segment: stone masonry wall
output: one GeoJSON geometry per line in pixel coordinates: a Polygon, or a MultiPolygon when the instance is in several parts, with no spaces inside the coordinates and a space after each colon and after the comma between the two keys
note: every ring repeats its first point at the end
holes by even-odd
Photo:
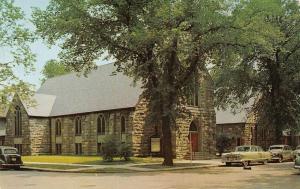
{"type": "Polygon", "coordinates": [[[29,127],[29,116],[28,116],[26,111],[18,96],[16,95],[13,100],[7,114],[7,119],[6,136],[5,145],[14,147],[16,143],[17,144],[22,144],[22,155],[30,155],[31,153],[31,149],[30,145],[31,145],[30,135],[31,135],[29,127]],[[16,105],[20,107],[22,123],[22,136],[15,136],[15,109],[16,105]]]}
{"type": "Polygon", "coordinates": [[[107,112],[92,113],[80,115],[64,116],[53,118],[51,118],[51,149],[53,154],[57,153],[56,152],[56,144],[62,144],[62,154],[75,154],[75,143],[82,143],[82,151],[83,155],[97,155],[97,143],[103,143],[104,137],[108,135],[113,135],[118,136],[121,142],[123,136],[123,141],[131,145],[131,138],[130,134],[132,129],[130,114],[133,110],[125,109],[127,110],[105,111],[107,112]],[[105,120],[105,135],[97,135],[97,119],[99,115],[104,116],[105,120]],[[82,128],[82,134],[78,136],[75,135],[75,120],[78,116],[81,120],[82,128]],[[58,119],[61,121],[61,126],[62,130],[61,132],[61,136],[55,136],[55,124],[58,119]],[[125,119],[125,126],[126,124],[125,134],[121,135],[121,119],[122,115],[125,119]]]}
{"type": "Polygon", "coordinates": [[[44,154],[49,154],[50,150],[50,141],[49,122],[49,118],[29,118],[30,141],[30,143],[31,155],[44,154]]]}

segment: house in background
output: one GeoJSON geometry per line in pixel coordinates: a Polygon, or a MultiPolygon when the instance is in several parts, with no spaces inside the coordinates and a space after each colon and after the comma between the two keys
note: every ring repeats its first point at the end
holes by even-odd
{"type": "MultiPolygon", "coordinates": [[[[76,73],[72,73],[47,80],[36,93],[33,98],[36,102],[36,106],[32,107],[28,106],[16,95],[13,99],[13,105],[9,110],[7,114],[7,124],[5,144],[11,146],[15,146],[23,155],[46,154],[74,154],[95,155],[101,152],[101,146],[106,135],[113,135],[118,136],[119,140],[130,145],[135,156],[145,156],[149,155],[154,151],[160,154],[163,150],[161,144],[162,136],[160,123],[148,123],[146,117],[147,117],[148,105],[145,99],[142,95],[142,90],[139,84],[133,85],[133,80],[121,73],[111,75],[116,69],[112,63],[107,65],[99,66],[97,70],[93,70],[87,77],[77,77],[76,73]]],[[[208,158],[215,153],[215,115],[213,99],[213,85],[208,72],[204,72],[199,81],[195,91],[186,107],[191,113],[183,113],[176,121],[177,127],[172,130],[173,146],[173,150],[175,158],[182,158],[189,157],[190,154],[196,155],[201,158],[208,158]]]]}
{"type": "Polygon", "coordinates": [[[216,128],[217,136],[221,134],[224,134],[231,138],[231,145],[230,149],[233,150],[236,146],[245,145],[249,145],[253,143],[251,133],[251,128],[255,127],[255,122],[251,117],[249,113],[247,112],[248,108],[242,107],[241,109],[236,111],[236,113],[234,113],[230,110],[216,110],[216,128]]]}
{"type": "MultiPolygon", "coordinates": [[[[233,149],[237,146],[242,145],[257,145],[262,147],[266,150],[272,145],[276,144],[275,141],[275,135],[273,130],[271,126],[267,127],[263,127],[257,123],[256,118],[252,112],[249,112],[249,106],[245,106],[238,110],[234,113],[230,110],[216,110],[216,126],[217,136],[222,133],[223,133],[231,138],[231,149],[233,149]]],[[[293,137],[289,131],[290,130],[285,130],[282,134],[281,142],[279,143],[289,145],[294,147],[300,144],[300,133],[296,133],[293,137]]]]}

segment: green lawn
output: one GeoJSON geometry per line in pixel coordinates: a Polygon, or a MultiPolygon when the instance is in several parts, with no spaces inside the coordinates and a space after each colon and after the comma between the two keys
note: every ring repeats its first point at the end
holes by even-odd
{"type": "Polygon", "coordinates": [[[147,158],[132,157],[130,161],[127,161],[121,160],[118,158],[114,158],[116,159],[112,162],[107,162],[103,161],[102,157],[98,156],[67,156],[47,155],[42,155],[38,156],[23,156],[22,158],[23,162],[32,162],[53,163],[62,163],[75,164],[96,165],[110,165],[121,164],[134,163],[138,164],[145,163],[160,163],[163,161],[162,158],[157,158],[145,157],[147,158]]]}

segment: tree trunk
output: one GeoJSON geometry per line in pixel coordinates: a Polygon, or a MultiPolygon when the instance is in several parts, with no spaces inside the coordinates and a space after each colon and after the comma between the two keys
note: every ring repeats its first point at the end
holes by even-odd
{"type": "Polygon", "coordinates": [[[173,157],[172,144],[171,127],[171,119],[169,115],[166,115],[162,117],[162,125],[163,143],[163,152],[164,158],[163,165],[166,166],[173,166],[173,157]]]}

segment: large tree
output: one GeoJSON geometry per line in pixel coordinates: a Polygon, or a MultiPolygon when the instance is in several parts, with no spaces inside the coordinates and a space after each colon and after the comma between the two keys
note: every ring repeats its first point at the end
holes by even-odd
{"type": "Polygon", "coordinates": [[[71,70],[63,64],[56,60],[52,60],[54,59],[47,61],[42,71],[43,78],[41,79],[42,83],[44,83],[47,79],[62,75],[69,73],[71,70]]]}
{"type": "Polygon", "coordinates": [[[0,49],[1,53],[0,62],[0,89],[1,105],[7,104],[10,96],[17,92],[25,101],[29,97],[32,92],[32,86],[21,79],[20,78],[18,73],[23,72],[27,73],[34,70],[33,64],[35,57],[30,50],[29,46],[32,41],[33,43],[33,37],[31,33],[28,29],[24,27],[26,20],[24,19],[24,15],[20,8],[14,6],[13,1],[9,0],[1,0],[0,3],[0,49]]]}
{"type": "Polygon", "coordinates": [[[164,165],[173,165],[172,153],[171,128],[175,126],[175,119],[186,94],[190,94],[194,86],[194,81],[198,79],[200,71],[205,68],[205,64],[209,59],[211,52],[224,41],[224,34],[229,25],[226,20],[231,16],[230,12],[233,6],[228,6],[227,1],[217,0],[171,0],[167,1],[155,0],[142,0],[138,1],[124,0],[87,0],[83,1],[51,0],[46,10],[36,9],[33,15],[39,34],[51,44],[62,41],[60,57],[63,62],[70,65],[78,71],[87,70],[94,67],[94,62],[102,53],[107,52],[116,60],[115,64],[119,70],[140,81],[144,89],[143,96],[149,101],[150,115],[161,122],[162,126],[164,154],[164,165]]]}
{"type": "Polygon", "coordinates": [[[240,20],[233,25],[233,32],[228,34],[233,36],[237,40],[231,45],[229,45],[227,51],[218,51],[219,62],[212,68],[212,74],[216,85],[216,89],[217,104],[222,107],[233,105],[248,103],[251,98],[255,100],[253,110],[257,116],[259,125],[263,126],[267,126],[275,131],[275,138],[277,143],[280,143],[283,130],[288,129],[294,131],[299,130],[300,100],[300,22],[300,9],[298,1],[294,0],[279,0],[269,1],[251,0],[239,5],[234,14],[240,17],[235,21],[240,20]]]}

